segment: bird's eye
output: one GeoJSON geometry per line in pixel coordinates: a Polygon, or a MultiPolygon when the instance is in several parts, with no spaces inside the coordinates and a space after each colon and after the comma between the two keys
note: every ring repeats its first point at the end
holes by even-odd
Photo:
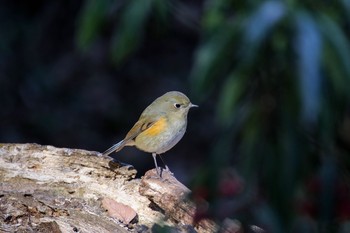
{"type": "Polygon", "coordinates": [[[175,103],[174,106],[175,108],[179,109],[181,106],[181,104],[175,103]]]}

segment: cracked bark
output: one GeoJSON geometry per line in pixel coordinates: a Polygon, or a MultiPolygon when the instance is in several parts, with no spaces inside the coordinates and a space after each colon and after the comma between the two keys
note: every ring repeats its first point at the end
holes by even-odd
{"type": "Polygon", "coordinates": [[[100,153],[76,149],[56,148],[52,146],[43,146],[35,144],[0,144],[0,231],[9,232],[130,232],[150,232],[156,228],[168,228],[176,232],[216,232],[217,226],[209,220],[204,220],[193,226],[193,219],[195,212],[195,205],[186,198],[190,191],[173,176],[165,172],[162,179],[157,178],[155,170],[150,170],[140,179],[135,179],[136,171],[132,166],[123,166],[108,157],[99,157],[100,153]]]}

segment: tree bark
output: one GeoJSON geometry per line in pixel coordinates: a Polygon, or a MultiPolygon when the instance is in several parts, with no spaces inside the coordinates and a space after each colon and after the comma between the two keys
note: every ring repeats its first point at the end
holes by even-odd
{"type": "Polygon", "coordinates": [[[217,232],[217,227],[212,221],[204,220],[194,225],[195,205],[186,198],[191,191],[170,174],[164,171],[160,179],[154,170],[150,170],[140,179],[135,178],[137,171],[130,165],[124,166],[109,157],[100,157],[101,153],[75,149],[56,148],[52,146],[43,146],[35,144],[0,144],[0,232],[132,232],[150,232],[158,228],[168,228],[175,232],[217,232]]]}

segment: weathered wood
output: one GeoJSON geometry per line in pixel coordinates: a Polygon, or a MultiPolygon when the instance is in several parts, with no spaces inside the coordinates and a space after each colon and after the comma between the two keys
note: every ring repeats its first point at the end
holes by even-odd
{"type": "Polygon", "coordinates": [[[193,216],[195,212],[195,207],[185,196],[191,191],[169,174],[163,173],[163,178],[159,179],[154,170],[148,171],[142,179],[135,179],[136,171],[132,166],[123,166],[108,157],[100,157],[101,153],[75,149],[56,148],[52,146],[43,146],[35,144],[0,144],[0,232],[131,232],[150,232],[156,228],[169,228],[174,232],[196,232],[214,232],[216,228],[212,222],[199,223],[199,225],[193,226],[193,216]]]}
{"type": "Polygon", "coordinates": [[[147,172],[142,178],[140,189],[140,193],[145,196],[146,196],[161,209],[162,209],[167,216],[177,222],[183,225],[194,225],[195,229],[201,232],[214,232],[219,231],[215,223],[211,221],[207,220],[203,220],[198,223],[194,223],[195,211],[196,210],[195,206],[192,202],[188,200],[188,196],[191,191],[174,177],[173,174],[168,171],[163,170],[161,179],[158,177],[155,169],[154,169],[147,172]]]}

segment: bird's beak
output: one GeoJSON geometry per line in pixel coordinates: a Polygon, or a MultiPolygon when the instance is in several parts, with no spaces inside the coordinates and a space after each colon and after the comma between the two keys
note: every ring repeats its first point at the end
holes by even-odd
{"type": "Polygon", "coordinates": [[[198,107],[200,106],[190,103],[190,108],[194,107],[198,107]]]}

